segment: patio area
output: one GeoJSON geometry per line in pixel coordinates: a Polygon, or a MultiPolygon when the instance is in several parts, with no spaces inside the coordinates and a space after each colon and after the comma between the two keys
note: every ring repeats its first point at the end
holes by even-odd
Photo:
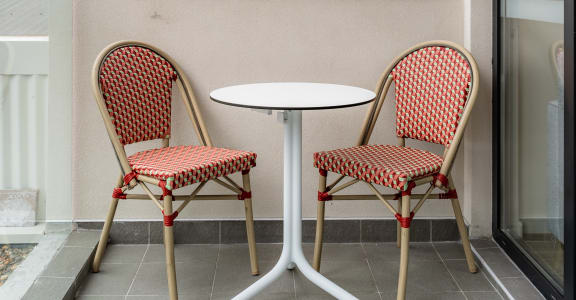
{"type": "MultiPolygon", "coordinates": [[[[161,244],[135,245],[109,245],[100,272],[89,274],[78,290],[77,299],[168,299],[168,288],[166,284],[164,249],[161,244]]],[[[468,272],[461,244],[453,242],[434,243],[412,243],[411,248],[407,299],[503,299],[482,269],[474,275],[468,272]]],[[[213,245],[177,244],[175,249],[177,274],[180,299],[229,299],[262,276],[251,276],[247,244],[213,245]]],[[[355,243],[351,244],[325,244],[321,273],[361,299],[396,299],[397,273],[400,252],[395,243],[355,243]]],[[[296,270],[285,274],[256,299],[334,299],[306,280],[300,272],[296,270]]],[[[262,274],[270,270],[281,254],[281,244],[258,244],[262,274]]],[[[313,244],[304,244],[305,254],[310,261],[313,254],[313,244]]]]}
{"type": "Polygon", "coordinates": [[[574,247],[574,152],[573,25],[574,0],[306,1],[295,1],[0,0],[0,199],[0,300],[147,299],[387,299],[406,300],[465,299],[571,300],[576,298],[574,247]]]}

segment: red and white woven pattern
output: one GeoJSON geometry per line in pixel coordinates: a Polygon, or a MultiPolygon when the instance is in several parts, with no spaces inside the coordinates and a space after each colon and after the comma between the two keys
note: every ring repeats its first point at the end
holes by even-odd
{"type": "Polygon", "coordinates": [[[123,145],[154,139],[164,138],[170,135],[171,99],[171,91],[173,82],[178,77],[172,65],[165,59],[151,50],[143,47],[133,46],[127,46],[113,50],[103,61],[99,71],[99,81],[102,94],[120,140],[123,145]]]}
{"type": "Polygon", "coordinates": [[[159,179],[172,182],[172,189],[176,189],[191,184],[204,181],[241,171],[248,170],[256,165],[256,154],[251,152],[232,150],[221,148],[201,146],[176,146],[164,148],[153,149],[136,153],[127,158],[133,170],[138,174],[145,175],[159,179]]]}
{"type": "Polygon", "coordinates": [[[395,87],[397,118],[397,136],[416,139],[449,146],[453,138],[465,106],[471,83],[471,69],[467,59],[454,49],[436,46],[423,48],[415,51],[403,58],[392,71],[395,87]]]}
{"type": "Polygon", "coordinates": [[[314,153],[314,166],[324,170],[360,179],[367,182],[382,185],[402,191],[406,190],[410,181],[437,173],[439,171],[443,161],[442,157],[426,151],[406,147],[402,147],[390,145],[365,145],[348,148],[314,153]]]}

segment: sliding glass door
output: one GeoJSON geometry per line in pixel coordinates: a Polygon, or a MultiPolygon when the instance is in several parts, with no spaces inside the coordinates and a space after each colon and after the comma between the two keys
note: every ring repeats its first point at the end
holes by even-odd
{"type": "Polygon", "coordinates": [[[496,0],[495,45],[495,82],[494,105],[495,206],[494,235],[496,239],[540,289],[547,298],[555,299],[564,298],[566,278],[565,265],[566,246],[565,215],[566,185],[569,181],[565,174],[567,166],[565,156],[574,154],[567,152],[566,136],[573,132],[566,124],[567,107],[571,109],[572,96],[565,93],[566,78],[565,71],[565,62],[572,48],[567,48],[565,41],[566,26],[565,21],[565,1],[559,0],[496,0]]]}

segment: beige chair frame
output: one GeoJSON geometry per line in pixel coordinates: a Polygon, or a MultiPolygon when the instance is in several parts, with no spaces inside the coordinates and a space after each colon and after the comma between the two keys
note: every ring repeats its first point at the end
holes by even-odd
{"type": "MultiPolygon", "coordinates": [[[[464,111],[451,144],[445,148],[440,173],[448,179],[448,183],[444,184],[433,176],[422,178],[415,181],[416,186],[431,184],[424,194],[415,194],[407,195],[395,194],[383,195],[371,183],[365,182],[374,195],[335,195],[335,193],[343,190],[359,182],[359,179],[354,179],[336,186],[347,176],[341,175],[332,183],[328,186],[326,174],[321,172],[319,179],[319,192],[327,194],[333,200],[380,200],[394,215],[400,213],[403,218],[410,218],[411,213],[416,214],[427,199],[450,199],[452,204],[463,246],[468,266],[470,272],[475,273],[477,269],[471,249],[468,234],[450,172],[453,162],[463,135],[464,129],[469,118],[474,104],[477,98],[479,84],[478,67],[472,55],[465,49],[459,45],[448,41],[429,41],[414,46],[406,50],[397,57],[393,61],[386,69],[380,79],[376,91],[376,99],[371,105],[366,116],[357,145],[366,145],[369,141],[379,114],[393,80],[391,73],[398,62],[411,53],[422,48],[434,46],[448,47],[457,51],[465,57],[470,65],[472,73],[471,91],[468,96],[464,111]],[[420,199],[412,210],[410,199],[420,199]],[[444,193],[431,194],[435,188],[442,189],[444,193]],[[398,200],[398,210],[388,201],[398,200]]],[[[399,222],[397,226],[397,244],[401,249],[401,256],[397,300],[405,299],[406,290],[410,229],[401,227],[399,222]]],[[[325,201],[318,201],[316,233],[313,266],[316,270],[320,269],[325,211],[325,201]]],[[[398,137],[398,145],[404,147],[406,138],[398,137]]]]}
{"type": "MultiPolygon", "coordinates": [[[[259,268],[257,258],[252,205],[250,181],[249,173],[241,175],[243,182],[242,187],[227,176],[223,176],[224,181],[218,178],[210,180],[233,192],[235,194],[211,195],[198,195],[207,182],[200,182],[190,195],[169,195],[164,197],[154,194],[146,184],[159,186],[160,181],[152,177],[141,175],[130,181],[129,185],[124,185],[124,175],[132,172],[124,146],[120,141],[117,135],[101,92],[98,78],[100,67],[105,58],[113,51],[121,47],[134,46],[146,48],[153,51],[168,61],[174,68],[177,74],[176,84],[181,95],[188,115],[192,122],[197,135],[203,146],[214,146],[207,131],[191,86],[185,74],[170,56],[161,50],[151,45],[137,41],[120,41],[107,46],[98,56],[93,66],[92,73],[92,90],[120,165],[122,172],[116,186],[124,192],[138,185],[144,190],[146,194],[126,194],[126,200],[151,200],[162,211],[164,216],[173,218],[187,206],[191,201],[202,200],[237,200],[243,198],[245,210],[247,235],[251,265],[251,271],[253,275],[259,275],[259,268]],[[173,201],[183,201],[177,209],[173,209],[173,201]]],[[[175,267],[173,227],[164,223],[164,241],[166,257],[167,276],[169,285],[170,299],[178,299],[175,267]]],[[[106,219],[92,266],[94,273],[99,271],[102,258],[109,238],[109,234],[119,199],[113,197],[106,219]]],[[[170,136],[162,140],[162,147],[168,147],[170,136]]]]}

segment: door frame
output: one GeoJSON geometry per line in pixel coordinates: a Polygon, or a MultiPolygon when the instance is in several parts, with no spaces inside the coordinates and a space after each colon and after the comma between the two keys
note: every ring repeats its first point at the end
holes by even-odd
{"type": "Polygon", "coordinates": [[[499,50],[501,45],[500,18],[502,0],[493,0],[493,96],[492,103],[493,141],[492,145],[493,163],[493,183],[492,232],[495,240],[519,267],[522,271],[541,292],[548,299],[575,299],[576,294],[574,285],[576,261],[574,254],[576,250],[575,220],[576,212],[576,205],[574,201],[576,194],[575,172],[576,168],[575,149],[576,132],[574,92],[575,77],[574,70],[574,0],[564,0],[564,43],[565,47],[564,84],[564,107],[565,111],[564,122],[564,157],[564,230],[565,252],[564,263],[565,267],[564,274],[564,291],[557,289],[533,263],[500,228],[502,180],[501,171],[501,119],[500,75],[501,59],[499,50]]]}

